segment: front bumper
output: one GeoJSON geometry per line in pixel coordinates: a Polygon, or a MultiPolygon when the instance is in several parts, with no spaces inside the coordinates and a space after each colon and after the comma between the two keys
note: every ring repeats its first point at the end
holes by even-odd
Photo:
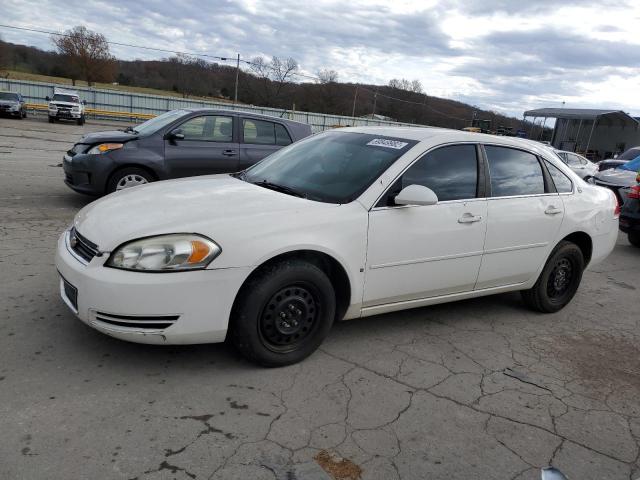
{"type": "Polygon", "coordinates": [[[65,177],[64,180],[65,184],[75,191],[81,193],[91,195],[101,195],[103,192],[103,188],[91,182],[95,179],[94,173],[87,171],[79,171],[74,168],[72,157],[65,153],[62,164],[65,177]]]}
{"type": "Polygon", "coordinates": [[[76,120],[81,118],[82,114],[81,112],[66,111],[54,110],[48,110],[48,116],[54,118],[59,119],[76,120]]]}
{"type": "Polygon", "coordinates": [[[69,245],[69,234],[67,230],[59,237],[55,262],[60,276],[60,292],[63,300],[80,320],[93,328],[113,337],[138,343],[161,344],[188,344],[221,342],[225,339],[233,302],[240,287],[250,272],[250,268],[209,269],[187,272],[155,273],[133,272],[104,267],[108,254],[95,257],[88,263],[78,257],[69,245]],[[76,308],[65,287],[63,279],[77,289],[76,308]]]}

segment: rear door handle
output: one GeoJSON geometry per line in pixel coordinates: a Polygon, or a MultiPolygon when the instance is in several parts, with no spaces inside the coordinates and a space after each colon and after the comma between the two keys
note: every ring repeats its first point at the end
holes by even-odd
{"type": "Polygon", "coordinates": [[[236,155],[236,151],[234,150],[224,150],[222,153],[223,155],[228,156],[232,156],[236,155]]]}
{"type": "Polygon", "coordinates": [[[458,219],[458,223],[471,223],[478,222],[482,220],[482,216],[475,216],[470,213],[465,213],[463,216],[458,219]]]}
{"type": "Polygon", "coordinates": [[[550,215],[554,215],[562,213],[562,209],[558,208],[553,205],[551,205],[547,207],[545,211],[545,214],[550,215]]]}

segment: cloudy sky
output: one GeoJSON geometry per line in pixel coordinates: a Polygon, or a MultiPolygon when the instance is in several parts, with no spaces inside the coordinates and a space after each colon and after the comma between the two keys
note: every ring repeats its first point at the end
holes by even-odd
{"type": "MultiPolygon", "coordinates": [[[[237,1],[207,0],[194,1],[116,0],[106,1],[84,0],[51,1],[3,0],[3,14],[0,23],[58,31],[82,24],[103,34],[111,41],[224,56],[240,55],[248,60],[258,55],[296,58],[303,72],[312,74],[323,68],[337,70],[340,80],[385,84],[392,78],[419,79],[428,94],[454,99],[518,116],[530,108],[560,106],[565,102],[566,107],[615,108],[640,116],[640,1],[538,0],[530,2],[499,0],[434,1],[430,0],[339,0],[241,0],[237,1]]],[[[51,49],[49,36],[0,28],[3,40],[51,49]]],[[[133,48],[113,47],[112,52],[120,58],[160,58],[167,55],[133,48]]]]}

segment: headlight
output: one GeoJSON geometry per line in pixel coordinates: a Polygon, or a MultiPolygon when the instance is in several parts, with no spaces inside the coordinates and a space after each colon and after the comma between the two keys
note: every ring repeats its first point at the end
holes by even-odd
{"type": "Polygon", "coordinates": [[[17,111],[18,110],[20,109],[20,105],[14,105],[13,104],[12,109],[17,111]]]}
{"type": "Polygon", "coordinates": [[[136,240],[122,245],[111,254],[105,265],[110,267],[128,270],[155,272],[192,270],[205,268],[211,261],[221,253],[221,248],[213,241],[205,237],[194,234],[169,234],[136,240]]]}
{"type": "Polygon", "coordinates": [[[79,112],[79,107],[75,106],[73,108],[72,106],[72,111],[75,112],[79,112]]]}
{"type": "Polygon", "coordinates": [[[90,154],[103,154],[115,150],[119,149],[123,147],[123,143],[103,143],[105,144],[100,144],[93,147],[86,153],[90,154]]]}
{"type": "Polygon", "coordinates": [[[49,109],[52,110],[57,110],[57,106],[55,104],[51,104],[50,102],[49,107],[49,109]]]}

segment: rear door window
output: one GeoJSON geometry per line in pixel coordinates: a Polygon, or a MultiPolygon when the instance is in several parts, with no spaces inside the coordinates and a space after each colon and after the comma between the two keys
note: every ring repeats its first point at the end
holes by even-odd
{"type": "Polygon", "coordinates": [[[491,179],[491,193],[493,197],[545,194],[545,185],[542,167],[536,156],[527,152],[509,147],[485,146],[491,179]]]}

